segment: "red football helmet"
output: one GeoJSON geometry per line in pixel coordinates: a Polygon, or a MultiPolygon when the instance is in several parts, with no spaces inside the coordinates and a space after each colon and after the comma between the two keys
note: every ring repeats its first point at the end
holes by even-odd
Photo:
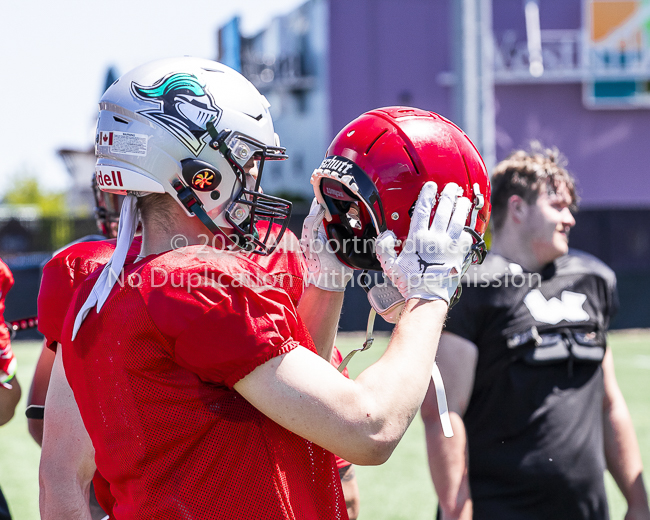
{"type": "Polygon", "coordinates": [[[436,181],[439,194],[447,183],[454,182],[462,188],[464,196],[474,203],[466,224],[476,243],[474,261],[481,261],[485,253],[482,237],[487,227],[490,215],[490,183],[488,174],[479,152],[462,130],[446,119],[435,113],[408,107],[387,107],[365,113],[344,127],[330,144],[324,160],[311,178],[317,200],[327,208],[325,228],[328,239],[335,242],[337,258],[348,266],[358,269],[382,270],[374,252],[374,238],[383,231],[390,230],[394,232],[400,245],[407,238],[414,205],[422,187],[428,181],[436,181]]]}

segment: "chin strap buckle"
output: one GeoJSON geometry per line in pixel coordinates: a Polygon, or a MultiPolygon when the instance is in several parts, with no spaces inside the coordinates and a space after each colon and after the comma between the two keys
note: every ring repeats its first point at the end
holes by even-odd
{"type": "Polygon", "coordinates": [[[181,203],[189,212],[194,213],[194,206],[200,204],[192,190],[188,187],[183,185],[180,181],[175,180],[172,185],[175,190],[176,190],[178,199],[181,203]]]}
{"type": "Polygon", "coordinates": [[[362,347],[352,350],[342,361],[338,367],[338,371],[341,372],[345,369],[348,363],[357,352],[361,352],[366,350],[370,348],[374,342],[374,338],[372,337],[374,325],[376,314],[375,310],[371,308],[368,319],[366,334],[366,339],[362,346],[362,347]]]}
{"type": "Polygon", "coordinates": [[[186,210],[200,219],[203,224],[207,227],[209,231],[216,235],[219,231],[219,228],[206,213],[201,203],[197,198],[194,192],[188,187],[183,185],[179,180],[175,180],[172,184],[172,187],[176,190],[178,199],[186,210]]]}

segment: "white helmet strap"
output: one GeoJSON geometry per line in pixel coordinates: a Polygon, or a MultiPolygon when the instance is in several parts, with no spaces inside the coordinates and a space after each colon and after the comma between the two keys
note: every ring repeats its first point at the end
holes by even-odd
{"type": "Polygon", "coordinates": [[[116,247],[111,257],[105,266],[92,289],[90,294],[76,316],[71,339],[74,340],[85,318],[93,307],[97,306],[97,311],[100,311],[122,271],[127,254],[131,246],[138,225],[137,198],[130,192],[125,198],[121,210],[116,247]]]}

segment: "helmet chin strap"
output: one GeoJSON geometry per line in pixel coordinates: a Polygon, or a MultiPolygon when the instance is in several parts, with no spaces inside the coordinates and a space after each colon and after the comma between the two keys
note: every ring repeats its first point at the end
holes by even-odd
{"type": "Polygon", "coordinates": [[[183,185],[180,181],[176,180],[172,186],[176,190],[178,199],[186,210],[192,214],[196,215],[211,233],[216,234],[222,231],[206,213],[202,205],[193,192],[189,187],[183,185]]]}
{"type": "MultiPolygon", "coordinates": [[[[197,217],[213,235],[222,235],[227,238],[231,245],[241,249],[246,247],[238,242],[233,241],[233,237],[217,226],[214,222],[208,215],[192,190],[188,187],[184,186],[181,182],[177,180],[173,184],[174,189],[176,190],[178,199],[186,210],[197,217]]],[[[239,235],[234,235],[236,238],[239,235]]]]}

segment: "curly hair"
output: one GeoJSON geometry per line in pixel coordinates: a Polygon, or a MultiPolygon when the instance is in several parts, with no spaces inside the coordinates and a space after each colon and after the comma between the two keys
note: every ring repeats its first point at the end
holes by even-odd
{"type": "Polygon", "coordinates": [[[575,212],[579,200],[576,191],[576,182],[574,178],[565,168],[567,161],[557,148],[545,148],[537,141],[531,141],[529,150],[515,150],[505,159],[496,165],[491,179],[492,191],[491,198],[492,208],[491,219],[493,227],[497,232],[503,225],[507,216],[508,201],[512,195],[518,195],[529,204],[535,203],[542,189],[546,189],[549,194],[556,193],[561,186],[565,185],[569,191],[572,203],[570,209],[575,212]]]}

